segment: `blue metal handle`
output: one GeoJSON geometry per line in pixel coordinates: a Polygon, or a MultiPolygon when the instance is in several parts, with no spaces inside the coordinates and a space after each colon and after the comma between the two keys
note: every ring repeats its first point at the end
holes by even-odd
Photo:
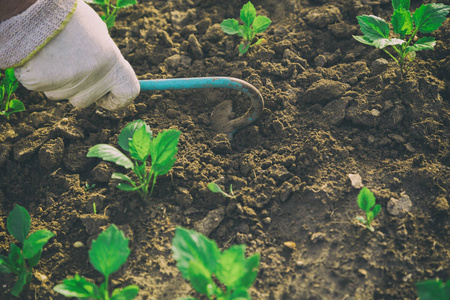
{"type": "MultiPolygon", "coordinates": [[[[264,102],[261,94],[254,86],[247,82],[236,78],[228,77],[200,77],[198,78],[161,79],[153,80],[140,80],[140,86],[142,91],[162,90],[195,89],[218,88],[227,88],[241,91],[242,92],[251,98],[252,105],[248,111],[241,117],[232,120],[228,120],[216,123],[214,130],[231,135],[238,130],[249,125],[259,118],[262,113],[264,106],[264,102]]],[[[217,113],[215,109],[213,115],[217,113]]]]}

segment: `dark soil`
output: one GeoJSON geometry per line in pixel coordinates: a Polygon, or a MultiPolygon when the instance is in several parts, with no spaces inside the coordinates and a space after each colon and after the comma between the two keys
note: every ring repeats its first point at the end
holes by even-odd
{"type": "MultiPolygon", "coordinates": [[[[123,268],[112,277],[111,288],[134,284],[141,288],[138,299],[170,299],[195,294],[179,273],[172,258],[171,243],[176,226],[194,228],[207,234],[223,248],[242,243],[248,245],[248,253],[261,253],[260,271],[251,292],[254,299],[416,299],[415,282],[427,279],[450,279],[449,199],[450,193],[450,20],[432,35],[438,40],[435,50],[419,52],[405,77],[401,79],[398,66],[383,52],[358,43],[351,36],[360,34],[356,20],[358,14],[374,14],[388,19],[393,9],[388,1],[320,0],[264,0],[255,2],[259,14],[269,16],[274,22],[262,36],[268,41],[243,56],[238,56],[239,37],[225,35],[218,25],[224,18],[236,18],[245,1],[180,0],[166,1],[141,1],[139,5],[122,11],[112,35],[140,79],[216,76],[232,76],[248,81],[258,88],[265,100],[264,114],[256,123],[236,133],[231,141],[211,130],[209,116],[215,106],[224,100],[232,100],[239,116],[249,108],[249,98],[236,92],[221,89],[162,92],[144,92],[125,110],[113,113],[96,108],[74,109],[67,101],[53,102],[38,93],[20,89],[16,95],[26,103],[26,112],[0,121],[0,253],[6,255],[14,239],[6,233],[6,217],[16,203],[25,206],[32,218],[32,231],[45,228],[57,234],[45,248],[31,285],[24,290],[20,299],[64,299],[51,289],[67,277],[78,273],[100,284],[102,277],[88,262],[88,252],[92,239],[109,224],[115,223],[130,236],[131,255],[123,268]],[[177,161],[172,171],[158,180],[150,204],[144,203],[137,194],[119,191],[110,176],[113,171],[124,172],[122,168],[85,156],[89,147],[102,142],[117,146],[117,137],[123,126],[137,118],[146,121],[155,133],[168,128],[182,130],[177,161]],[[361,185],[350,183],[349,174],[360,174],[363,184],[373,191],[383,210],[374,222],[375,232],[371,232],[354,219],[362,213],[355,201],[361,185]],[[231,184],[238,197],[232,202],[205,187],[214,180],[226,190],[231,184]],[[398,206],[409,200],[413,206],[402,209],[398,206]],[[75,248],[74,242],[82,242],[85,247],[75,248]],[[97,208],[97,215],[93,214],[93,202],[97,208]],[[86,184],[96,186],[86,190],[86,184]]],[[[1,276],[0,299],[12,299],[9,293],[14,277],[1,276]]],[[[414,10],[422,1],[412,1],[414,10]]]]}

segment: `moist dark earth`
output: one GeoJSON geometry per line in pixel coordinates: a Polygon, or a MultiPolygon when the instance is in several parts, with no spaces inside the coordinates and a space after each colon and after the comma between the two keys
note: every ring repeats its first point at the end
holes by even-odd
{"type": "MultiPolygon", "coordinates": [[[[236,116],[242,115],[250,106],[250,99],[240,92],[220,89],[152,92],[142,92],[132,105],[121,111],[109,112],[94,106],[77,110],[66,101],[49,101],[43,94],[19,88],[16,96],[25,102],[26,111],[0,121],[0,253],[6,255],[14,239],[6,233],[6,218],[16,203],[25,206],[32,218],[32,231],[45,228],[56,234],[44,248],[41,262],[34,270],[35,277],[19,299],[64,299],[51,289],[67,277],[78,273],[97,283],[102,283],[102,276],[89,264],[88,251],[92,240],[110,224],[117,224],[130,239],[131,254],[126,264],[112,276],[111,289],[136,283],[141,290],[137,299],[173,299],[190,295],[198,297],[177,270],[171,251],[171,242],[176,226],[192,228],[206,234],[224,249],[234,244],[246,244],[248,254],[261,253],[261,263],[258,276],[251,290],[252,299],[417,299],[414,283],[428,279],[450,279],[449,201],[450,197],[450,20],[432,34],[437,40],[435,51],[420,51],[403,78],[396,63],[384,52],[356,42],[351,35],[361,35],[355,16],[372,13],[388,20],[393,12],[389,1],[319,0],[272,0],[254,1],[258,14],[268,16],[274,23],[261,35],[267,41],[242,56],[238,53],[239,37],[225,35],[218,24],[226,18],[237,18],[244,1],[175,0],[171,1],[139,1],[138,5],[121,11],[111,35],[140,79],[153,79],[216,76],[231,76],[252,83],[266,100],[263,114],[255,123],[237,132],[232,139],[211,129],[210,115],[215,106],[225,100],[233,101],[236,116]],[[158,179],[152,198],[146,204],[136,194],[118,190],[111,174],[125,170],[110,163],[85,156],[90,147],[101,142],[117,146],[118,134],[125,125],[138,118],[147,122],[155,133],[172,127],[182,131],[176,163],[168,174],[158,179]],[[375,232],[371,232],[354,218],[364,213],[358,207],[356,199],[361,186],[369,187],[383,209],[374,222],[375,232]],[[208,190],[208,182],[216,182],[226,191],[232,186],[237,197],[232,201],[208,190]],[[79,241],[84,247],[73,247],[79,241]],[[93,202],[98,210],[93,214],[93,202]]],[[[15,299],[9,293],[15,278],[1,275],[0,299],[15,299]]],[[[412,10],[429,1],[412,1],[412,10]]]]}

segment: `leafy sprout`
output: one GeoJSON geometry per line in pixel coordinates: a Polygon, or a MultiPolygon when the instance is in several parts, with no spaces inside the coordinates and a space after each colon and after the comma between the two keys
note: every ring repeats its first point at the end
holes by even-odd
{"type": "Polygon", "coordinates": [[[100,7],[104,14],[101,16],[102,20],[106,23],[108,29],[111,29],[115,24],[115,22],[119,9],[134,5],[138,2],[135,0],[117,0],[115,5],[112,4],[114,3],[110,0],[85,0],[85,2],[98,5],[100,7]]]}
{"type": "Polygon", "coordinates": [[[366,218],[359,216],[356,217],[356,219],[366,225],[369,230],[373,232],[375,230],[371,224],[375,217],[380,213],[381,209],[381,205],[377,204],[376,206],[376,199],[374,195],[367,187],[363,187],[360,191],[358,195],[357,200],[358,205],[362,210],[366,212],[366,218]]]}
{"type": "MultiPolygon", "coordinates": [[[[17,90],[18,86],[18,81],[14,74],[14,68],[9,68],[4,71],[4,78],[0,82],[0,115],[4,115],[8,119],[11,114],[19,112],[25,111],[25,107],[21,101],[17,99],[13,99],[12,94],[17,90]]],[[[0,73],[0,79],[2,76],[1,71],[0,73]]]]}

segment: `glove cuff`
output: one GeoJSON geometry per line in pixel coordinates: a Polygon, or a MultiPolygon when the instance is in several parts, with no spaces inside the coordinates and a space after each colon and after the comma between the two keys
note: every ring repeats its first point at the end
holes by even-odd
{"type": "Polygon", "coordinates": [[[39,0],[22,13],[0,23],[0,69],[3,69],[20,66],[28,61],[54,37],[61,31],[70,19],[75,10],[77,4],[77,0],[39,0]]]}

